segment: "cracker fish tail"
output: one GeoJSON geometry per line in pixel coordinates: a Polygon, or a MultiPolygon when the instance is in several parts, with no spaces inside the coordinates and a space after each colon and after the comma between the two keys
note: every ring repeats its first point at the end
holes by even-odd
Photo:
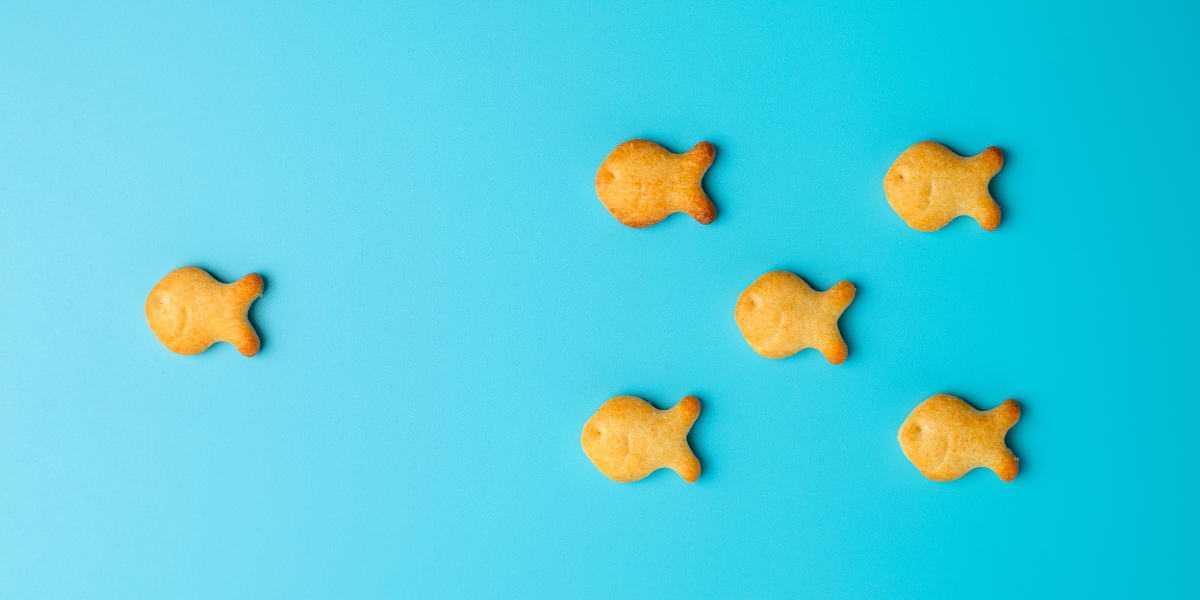
{"type": "MultiPolygon", "coordinates": [[[[701,224],[708,225],[716,219],[716,208],[698,184],[694,189],[683,192],[684,197],[680,199],[680,205],[684,212],[692,217],[701,224]]],[[[702,141],[696,145],[684,155],[685,164],[694,174],[695,179],[699,181],[715,159],[715,147],[707,141],[702,141]]]]}
{"type": "MultiPolygon", "coordinates": [[[[1019,467],[1018,459],[1002,442],[998,447],[994,447],[991,454],[988,467],[996,473],[1002,481],[1009,482],[1016,477],[1019,467]]],[[[1005,432],[1018,422],[1021,412],[1019,405],[1013,399],[1007,399],[999,406],[986,412],[1000,431],[1005,432]]]]}
{"type": "Polygon", "coordinates": [[[842,364],[848,358],[848,348],[836,324],[836,320],[844,311],[854,299],[857,289],[847,280],[843,280],[826,291],[821,293],[822,301],[829,313],[833,315],[834,319],[824,333],[815,342],[816,349],[822,353],[830,363],[835,365],[842,364]]]}
{"type": "Polygon", "coordinates": [[[241,354],[248,357],[256,355],[260,348],[260,340],[255,330],[248,320],[248,312],[253,302],[258,298],[262,296],[264,285],[262,277],[257,273],[251,273],[240,279],[229,287],[228,292],[234,300],[234,309],[229,316],[230,322],[230,332],[227,341],[236,347],[241,354]]]}
{"type": "Polygon", "coordinates": [[[668,468],[675,470],[687,483],[694,483],[699,477],[701,468],[699,462],[687,442],[687,434],[700,413],[700,401],[694,396],[687,396],[668,411],[671,422],[684,432],[680,438],[680,442],[674,449],[674,459],[668,468]]]}
{"type": "MultiPolygon", "coordinates": [[[[967,215],[979,222],[980,226],[987,231],[994,231],[998,226],[1001,219],[1001,213],[998,205],[992,197],[986,186],[970,199],[966,208],[967,215]]],[[[969,159],[971,167],[989,180],[1000,171],[1003,165],[1003,154],[997,146],[991,146],[981,153],[969,159]]]]}

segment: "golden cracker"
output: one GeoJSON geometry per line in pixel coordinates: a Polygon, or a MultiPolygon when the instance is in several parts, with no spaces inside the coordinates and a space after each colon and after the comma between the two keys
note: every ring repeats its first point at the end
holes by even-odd
{"type": "Polygon", "coordinates": [[[242,355],[249,357],[256,355],[261,343],[247,316],[251,303],[263,294],[263,279],[255,272],[232,284],[222,284],[198,267],[189,266],[174,270],[156,284],[146,300],[145,309],[148,323],[158,339],[172,352],[187,355],[199,354],[218,341],[225,341],[234,345],[242,355]]]}
{"type": "Polygon", "coordinates": [[[773,271],[761,276],[739,296],[735,311],[735,319],[744,337],[755,351],[766,358],[784,358],[809,347],[817,348],[831,364],[841,364],[848,357],[848,350],[837,326],[838,319],[855,297],[855,287],[848,281],[840,282],[824,292],[817,292],[799,277],[786,271],[773,271]]]}
{"type": "Polygon", "coordinates": [[[987,232],[996,229],[1000,222],[1000,209],[989,193],[988,184],[1003,165],[1003,155],[997,147],[990,147],[980,154],[972,157],[961,157],[940,144],[924,140],[905,150],[894,162],[885,176],[884,187],[888,202],[910,227],[925,232],[938,230],[960,215],[972,216],[987,232]]]}
{"type": "Polygon", "coordinates": [[[1010,399],[990,411],[978,411],[959,398],[946,394],[937,394],[925,400],[912,411],[899,430],[898,440],[905,455],[927,478],[936,481],[951,481],[978,467],[985,467],[993,470],[1004,482],[1012,481],[1018,473],[1018,460],[1006,446],[1004,440],[1007,431],[1019,420],[1021,412],[1018,404],[1010,399]]]}
{"type": "Polygon", "coordinates": [[[686,482],[695,483],[700,473],[700,464],[688,445],[687,436],[700,411],[700,402],[695,396],[687,396],[669,410],[657,410],[643,399],[633,396],[618,396],[606,401],[585,424],[581,440],[584,451],[600,471],[615,481],[630,482],[642,479],[661,467],[675,470],[686,482]]]}
{"type": "Polygon", "coordinates": [[[712,223],[716,216],[715,208],[701,188],[701,179],[715,158],[715,147],[710,143],[702,141],[685,154],[673,154],[654,142],[638,139],[634,139],[618,145],[601,164],[596,177],[596,190],[601,201],[617,220],[632,228],[644,228],[656,224],[675,212],[687,213],[700,223],[706,225],[712,223]]]}

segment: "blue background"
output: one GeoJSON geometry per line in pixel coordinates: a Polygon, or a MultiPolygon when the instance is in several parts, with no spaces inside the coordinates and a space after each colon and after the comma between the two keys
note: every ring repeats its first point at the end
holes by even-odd
{"type": "Polygon", "coordinates": [[[891,597],[1176,596],[1196,593],[1197,399],[1198,41],[1196,4],[943,2],[906,6],[884,1],[834,4],[560,3],[394,5],[370,3],[5,3],[0,13],[0,596],[7,598],[891,597]],[[596,168],[616,144],[638,136],[681,152],[706,139],[718,150],[704,183],[720,214],[708,228],[678,214],[647,230],[626,229],[604,210],[593,189],[596,168]],[[991,187],[1004,219],[991,234],[966,217],[933,234],[910,230],[885,202],[881,178],[901,150],[928,138],[970,155],[997,144],[1006,161],[991,187]],[[665,469],[633,485],[608,481],[580,451],[581,425],[609,396],[636,393],[663,409],[694,393],[704,405],[690,438],[704,469],[694,486],[665,469]],[[226,282],[258,270],[268,285],[251,312],[265,346],[249,360],[224,343],[194,358],[170,354],[148,330],[142,307],[149,290],[168,271],[196,264],[226,282]],[[1022,464],[1012,484],[981,468],[950,484],[926,481],[899,451],[895,432],[914,405],[936,392],[955,393],[983,410],[1014,397],[1024,414],[1007,438],[1022,464]],[[850,360],[834,367],[813,350],[772,362],[751,351],[732,319],[736,296],[761,273],[789,269],[820,289],[849,278],[859,293],[841,320],[850,360]]]}

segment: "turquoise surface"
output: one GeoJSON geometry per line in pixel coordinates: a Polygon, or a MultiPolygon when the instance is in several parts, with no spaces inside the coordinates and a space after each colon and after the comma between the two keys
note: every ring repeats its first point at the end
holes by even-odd
{"type": "Polygon", "coordinates": [[[0,11],[0,501],[0,598],[883,598],[1180,597],[1196,593],[1198,250],[1198,11],[1196,3],[667,3],[6,3],[0,11]],[[709,227],[678,214],[645,231],[622,227],[600,204],[592,187],[597,166],[617,143],[641,136],[679,152],[708,139],[718,152],[704,183],[720,214],[709,227]],[[991,234],[966,217],[933,234],[910,230],[885,202],[881,179],[901,150],[929,138],[967,155],[997,144],[1007,161],[991,185],[1004,219],[991,234]],[[182,265],[200,265],[225,282],[257,270],[267,287],[251,314],[265,345],[251,360],[222,343],[193,358],[169,353],[148,330],[142,303],[160,277],[182,265]],[[690,438],[704,471],[693,486],[666,469],[632,485],[608,481],[580,450],[582,424],[608,397],[636,393],[663,409],[694,393],[704,405],[690,438]],[[981,468],[950,484],[926,481],[900,452],[895,433],[913,406],[936,392],[954,393],[984,410],[1013,397],[1024,413],[1007,438],[1022,464],[1012,484],[981,468]],[[779,361],[756,355],[732,319],[736,296],[764,271],[789,269],[820,289],[849,278],[859,293],[841,320],[850,360],[834,367],[812,349],[779,361]]]}

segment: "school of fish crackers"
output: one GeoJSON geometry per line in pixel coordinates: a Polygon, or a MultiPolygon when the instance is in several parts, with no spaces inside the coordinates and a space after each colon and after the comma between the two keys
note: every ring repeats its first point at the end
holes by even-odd
{"type": "MultiPolygon", "coordinates": [[[[652,141],[636,139],[619,144],[600,165],[595,184],[600,201],[619,222],[634,229],[653,226],[675,212],[684,212],[706,226],[716,219],[716,209],[703,190],[700,182],[715,157],[715,146],[703,141],[684,154],[674,154],[652,141]]],[[[1000,209],[989,193],[988,184],[1004,163],[1000,149],[991,146],[974,157],[961,157],[937,142],[924,141],[907,148],[893,163],[884,178],[885,195],[891,207],[913,229],[925,232],[938,230],[959,216],[970,216],[988,232],[1000,225],[1000,209]]],[[[635,396],[617,396],[606,401],[584,425],[581,441],[584,452],[601,472],[619,483],[640,480],[660,468],[673,469],[688,483],[696,482],[702,469],[686,438],[701,409],[699,398],[688,396],[669,409],[659,410],[635,396]]],[[[838,329],[837,320],[854,299],[855,286],[844,280],[824,291],[813,290],[799,275],[784,271],[772,271],[760,276],[736,298],[735,321],[752,350],[769,359],[785,358],[809,347],[818,350],[833,366],[845,362],[849,351],[838,329]]],[[[961,399],[939,393],[918,404],[900,427],[898,438],[903,453],[923,475],[934,481],[953,481],[976,467],[990,468],[1006,483],[1017,476],[1018,460],[1004,443],[1006,432],[1020,419],[1020,407],[1011,398],[990,411],[978,411],[961,399]]],[[[145,313],[152,332],[170,351],[185,355],[199,354],[216,342],[229,342],[248,358],[259,353],[259,338],[247,316],[251,305],[263,292],[263,279],[255,272],[231,284],[220,283],[203,270],[189,265],[172,271],[156,284],[146,300],[145,313]]]]}

